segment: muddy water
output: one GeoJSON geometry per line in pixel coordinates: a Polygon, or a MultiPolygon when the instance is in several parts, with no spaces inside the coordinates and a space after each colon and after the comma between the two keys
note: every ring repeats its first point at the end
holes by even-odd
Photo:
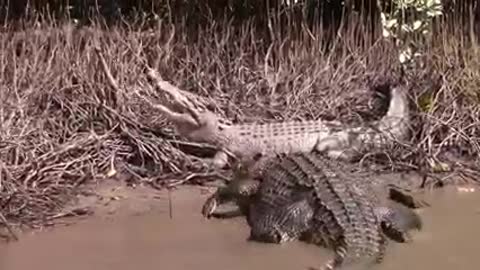
{"type": "MultiPolygon", "coordinates": [[[[169,218],[168,204],[161,200],[161,207],[146,214],[112,219],[90,219],[72,226],[59,228],[51,231],[23,236],[22,241],[0,247],[0,270],[22,270],[32,269],[65,270],[106,269],[125,270],[135,269],[150,270],[169,269],[174,270],[193,269],[224,270],[247,269],[253,270],[278,269],[306,269],[311,266],[319,266],[331,256],[330,252],[314,246],[300,243],[290,243],[282,245],[261,244],[246,241],[248,231],[243,218],[208,221],[202,219],[199,213],[200,206],[205,197],[196,189],[183,189],[173,194],[173,219],[169,218]]],[[[414,234],[414,242],[409,244],[390,244],[384,263],[376,266],[372,269],[388,270],[413,269],[462,270],[479,269],[480,258],[478,254],[480,219],[480,193],[459,193],[455,190],[445,189],[427,195],[427,199],[432,203],[432,207],[421,212],[424,219],[424,230],[414,234]]]]}

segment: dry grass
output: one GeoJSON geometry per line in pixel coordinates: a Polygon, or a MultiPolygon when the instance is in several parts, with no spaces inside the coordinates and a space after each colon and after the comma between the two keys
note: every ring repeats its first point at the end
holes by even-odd
{"type": "MultiPolygon", "coordinates": [[[[131,181],[143,181],[158,187],[180,183],[179,176],[188,172],[205,173],[206,167],[195,155],[210,155],[176,137],[162,116],[134,97],[134,89],[149,88],[138,59],[145,58],[168,80],[181,88],[198,94],[212,101],[212,109],[236,122],[321,117],[346,121],[372,120],[381,108],[369,105],[373,99],[369,89],[372,80],[395,73],[396,51],[388,42],[370,43],[347,38],[336,44],[330,53],[323,51],[321,43],[306,32],[298,33],[296,39],[286,39],[271,46],[265,43],[250,24],[235,28],[225,24],[203,29],[194,36],[187,36],[185,27],[160,25],[149,31],[138,31],[119,28],[106,31],[96,27],[74,29],[67,24],[54,25],[48,24],[38,27],[30,27],[21,31],[0,34],[0,184],[0,212],[11,225],[41,226],[51,223],[67,201],[82,190],[83,185],[114,176],[124,175],[131,181]],[[109,86],[94,49],[95,43],[101,43],[107,63],[120,86],[119,92],[109,86]],[[177,175],[177,180],[165,181],[167,175],[177,175]]],[[[452,168],[464,168],[456,171],[474,178],[480,169],[464,160],[479,161],[480,149],[480,90],[480,56],[476,50],[451,33],[439,33],[426,57],[426,67],[407,79],[414,110],[414,138],[403,146],[385,151],[395,164],[387,164],[383,168],[426,170],[426,157],[444,162],[463,161],[452,168]],[[453,149],[459,154],[451,159],[453,149]]]]}

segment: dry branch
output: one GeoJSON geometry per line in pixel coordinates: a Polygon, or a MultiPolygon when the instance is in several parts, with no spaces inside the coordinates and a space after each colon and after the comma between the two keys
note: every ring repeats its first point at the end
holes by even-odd
{"type": "Polygon", "coordinates": [[[1,212],[0,213],[0,222],[4,224],[4,225],[7,229],[11,237],[12,238],[16,241],[18,241],[18,237],[14,231],[13,231],[12,227],[1,212]]]}
{"type": "MultiPolygon", "coordinates": [[[[104,31],[99,28],[62,30],[45,24],[40,28],[27,28],[18,32],[0,33],[0,156],[0,210],[8,226],[41,227],[66,211],[62,208],[89,184],[125,174],[128,181],[148,183],[160,188],[187,183],[202,183],[216,177],[208,174],[201,158],[208,157],[212,151],[201,145],[182,142],[160,114],[154,113],[152,109],[170,99],[191,110],[175,112],[193,116],[213,104],[218,115],[238,122],[292,119],[336,119],[343,122],[370,121],[381,115],[382,107],[364,105],[370,103],[368,78],[388,74],[397,60],[395,49],[389,44],[368,41],[356,42],[358,34],[346,32],[329,54],[324,51],[321,42],[312,42],[311,33],[297,33],[298,40],[287,38],[273,47],[250,25],[236,30],[230,25],[215,24],[209,29],[196,29],[194,39],[187,35],[193,31],[183,24],[170,27],[159,26],[153,33],[121,29],[104,31]],[[146,59],[164,59],[154,67],[162,76],[140,63],[137,54],[146,59]],[[102,39],[102,51],[98,50],[94,41],[102,39]],[[128,45],[139,48],[133,55],[128,45]]],[[[407,82],[411,89],[414,135],[411,142],[385,149],[383,153],[369,155],[365,163],[379,165],[379,170],[429,170],[427,156],[438,164],[447,163],[452,172],[471,182],[479,177],[480,149],[480,105],[478,68],[480,57],[453,36],[439,34],[425,60],[426,68],[418,71],[407,82]]]]}

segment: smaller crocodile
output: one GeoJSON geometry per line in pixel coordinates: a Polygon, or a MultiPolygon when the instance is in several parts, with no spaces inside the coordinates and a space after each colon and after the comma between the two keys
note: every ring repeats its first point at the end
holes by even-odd
{"type": "Polygon", "coordinates": [[[406,87],[402,85],[390,85],[390,91],[386,93],[389,97],[389,107],[387,112],[380,120],[356,126],[348,126],[338,121],[327,121],[322,119],[303,121],[288,121],[272,123],[255,123],[233,124],[226,123],[225,119],[204,108],[200,108],[197,101],[183,91],[160,79],[154,70],[148,68],[147,77],[154,82],[157,88],[173,97],[175,103],[182,111],[174,110],[174,106],[168,107],[162,104],[153,104],[144,98],[147,102],[165,115],[167,119],[176,126],[178,134],[193,142],[211,144],[218,150],[210,164],[216,169],[225,167],[231,157],[241,159],[245,157],[249,158],[259,153],[263,155],[273,155],[277,153],[309,152],[314,150],[325,153],[332,158],[350,159],[354,158],[368,146],[381,147],[395,140],[401,140],[409,137],[409,111],[406,87]]]}
{"type": "Polygon", "coordinates": [[[261,181],[250,178],[248,174],[238,173],[228,187],[223,189],[222,195],[236,198],[240,209],[247,217],[247,221],[250,227],[250,239],[270,243],[281,243],[294,240],[301,240],[335,249],[335,256],[321,268],[326,270],[335,269],[343,264],[345,260],[363,257],[373,257],[378,264],[383,259],[387,243],[387,237],[400,242],[410,241],[409,230],[421,229],[422,225],[421,219],[415,212],[403,205],[383,198],[365,181],[360,181],[340,167],[338,162],[330,159],[319,153],[304,153],[280,154],[266,162],[266,170],[261,181]]]}

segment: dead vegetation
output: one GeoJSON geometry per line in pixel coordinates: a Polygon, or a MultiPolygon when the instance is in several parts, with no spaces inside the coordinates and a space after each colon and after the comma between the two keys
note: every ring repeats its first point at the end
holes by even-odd
{"type": "MultiPolygon", "coordinates": [[[[162,115],[136,94],[140,91],[154,103],[160,96],[145,78],[142,61],[148,62],[168,81],[182,89],[200,95],[210,109],[234,122],[316,118],[337,119],[344,121],[369,121],[382,112],[369,89],[378,78],[396,76],[396,49],[386,41],[368,42],[360,40],[349,32],[327,52],[309,32],[297,33],[295,39],[286,39],[269,46],[249,23],[239,27],[216,24],[192,34],[184,25],[158,25],[146,31],[118,27],[107,31],[95,26],[77,29],[66,23],[61,25],[43,24],[0,34],[0,223],[36,227],[51,224],[71,198],[82,191],[82,187],[112,177],[133,183],[144,182],[158,188],[185,183],[201,183],[209,173],[201,158],[213,155],[212,149],[189,143],[177,137],[162,115]],[[100,44],[106,61],[118,86],[113,88],[94,49],[100,44]]],[[[392,162],[383,164],[382,170],[399,169],[434,171],[441,167],[462,176],[467,181],[478,180],[480,148],[480,55],[477,48],[452,33],[437,34],[425,59],[426,67],[406,79],[414,111],[412,128],[414,136],[411,141],[384,152],[392,162]]]]}

